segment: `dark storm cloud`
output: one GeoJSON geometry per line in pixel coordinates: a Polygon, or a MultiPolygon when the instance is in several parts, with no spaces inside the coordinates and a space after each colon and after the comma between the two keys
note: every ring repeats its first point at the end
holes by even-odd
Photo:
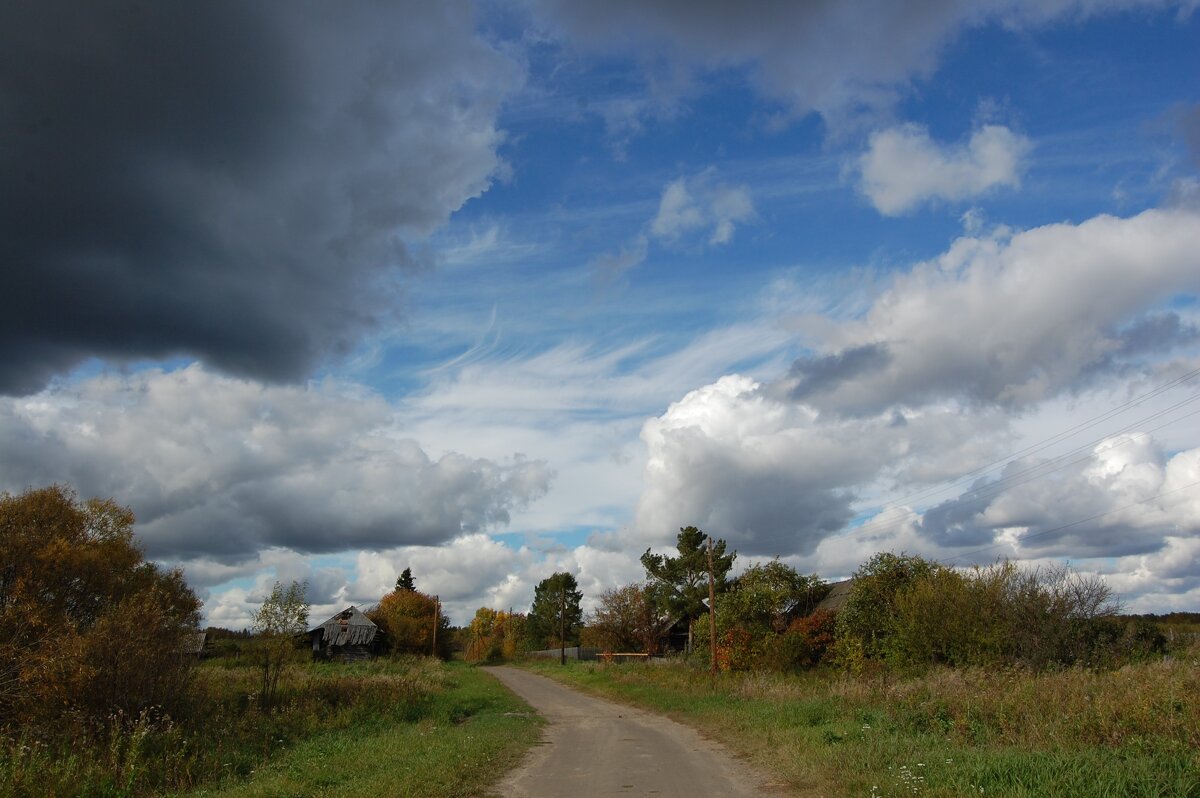
{"type": "Polygon", "coordinates": [[[870,372],[885,368],[892,360],[886,344],[868,344],[847,349],[834,355],[800,358],[793,363],[788,378],[793,381],[789,394],[793,400],[803,400],[810,396],[828,393],[844,383],[870,372]]]}
{"type": "Polygon", "coordinates": [[[920,531],[922,535],[938,545],[947,548],[985,546],[994,542],[995,530],[989,526],[981,524],[978,517],[990,505],[991,497],[975,491],[986,486],[978,484],[975,489],[959,497],[944,502],[926,511],[920,523],[920,531]]]}
{"type": "Polygon", "coordinates": [[[190,355],[233,373],[275,380],[299,378],[323,358],[348,351],[362,334],[394,313],[396,273],[414,267],[403,240],[428,233],[469,198],[483,192],[497,167],[495,115],[499,101],[521,79],[514,65],[474,38],[469,3],[414,3],[328,8],[313,4],[243,3],[40,2],[7,4],[0,30],[0,250],[5,289],[0,293],[0,393],[30,393],[89,356],[120,359],[190,355]]]}

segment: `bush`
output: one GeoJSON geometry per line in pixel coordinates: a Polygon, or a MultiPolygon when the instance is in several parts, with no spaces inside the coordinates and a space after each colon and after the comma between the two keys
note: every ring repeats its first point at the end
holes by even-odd
{"type": "MultiPolygon", "coordinates": [[[[793,624],[807,615],[828,590],[827,585],[815,575],[805,576],[776,559],[765,563],[755,564],[730,583],[729,589],[717,597],[716,620],[718,635],[718,659],[723,668],[735,670],[760,669],[786,670],[811,665],[823,655],[828,642],[807,638],[811,629],[803,624],[793,630],[793,624]],[[814,647],[821,649],[814,656],[814,647]]],[[[708,648],[709,632],[707,617],[701,617],[695,632],[696,650],[702,651],[708,648]]],[[[823,613],[816,623],[827,623],[832,619],[823,613]]]]}
{"type": "Polygon", "coordinates": [[[886,659],[897,628],[897,598],[901,591],[942,568],[939,564],[916,556],[880,552],[862,565],[853,576],[853,586],[846,602],[839,612],[836,629],[838,658],[844,665],[852,666],[864,659],[886,659]]]}
{"type": "Polygon", "coordinates": [[[774,650],[773,669],[782,670],[793,668],[811,668],[821,663],[825,658],[833,643],[836,623],[836,615],[826,610],[818,610],[809,615],[793,620],[784,634],[780,636],[774,650]]]}
{"type": "Polygon", "coordinates": [[[1151,626],[1131,627],[1110,618],[1116,609],[1106,585],[1097,577],[1077,574],[1066,566],[1022,570],[1008,561],[962,573],[915,557],[880,554],[859,569],[848,601],[838,617],[836,646],[839,661],[850,670],[859,670],[867,660],[875,660],[902,667],[944,664],[956,666],[1019,665],[1036,669],[1075,665],[1109,667],[1164,650],[1165,641],[1151,626]]]}
{"type": "Polygon", "coordinates": [[[649,654],[657,653],[670,622],[670,617],[655,600],[652,584],[634,584],[602,592],[597,609],[589,616],[587,626],[581,631],[581,643],[585,646],[595,647],[607,652],[635,652],[649,654]]]}
{"type": "Polygon", "coordinates": [[[66,487],[56,486],[0,497],[0,724],[53,731],[65,714],[77,722],[101,724],[111,711],[133,716],[152,706],[170,709],[181,700],[193,660],[182,653],[199,620],[199,601],[177,570],[165,572],[145,561],[132,539],[133,513],[110,500],[94,499],[80,503],[66,487]]]}

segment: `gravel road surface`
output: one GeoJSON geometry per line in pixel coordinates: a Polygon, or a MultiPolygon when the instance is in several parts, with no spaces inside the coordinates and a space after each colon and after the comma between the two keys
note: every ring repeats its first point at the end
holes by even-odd
{"type": "Polygon", "coordinates": [[[536,709],[548,722],[540,742],[521,765],[494,788],[498,796],[518,798],[590,798],[602,796],[650,796],[690,798],[786,795],[763,775],[739,761],[719,745],[702,737],[697,731],[658,715],[584,695],[541,676],[517,669],[498,667],[487,670],[536,709]]]}

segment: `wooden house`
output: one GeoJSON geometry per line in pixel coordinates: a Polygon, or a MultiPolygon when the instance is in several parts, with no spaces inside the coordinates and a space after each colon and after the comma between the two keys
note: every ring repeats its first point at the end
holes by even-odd
{"type": "Polygon", "coordinates": [[[311,630],[307,633],[310,640],[314,659],[336,660],[345,662],[369,659],[373,656],[379,633],[379,628],[356,607],[352,605],[311,630]]]}

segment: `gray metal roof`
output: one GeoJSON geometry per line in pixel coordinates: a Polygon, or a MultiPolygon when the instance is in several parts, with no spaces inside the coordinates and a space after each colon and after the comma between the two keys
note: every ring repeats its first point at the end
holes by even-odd
{"type": "Polygon", "coordinates": [[[848,600],[853,584],[853,579],[832,583],[830,586],[830,591],[822,601],[817,604],[814,610],[823,610],[835,612],[841,608],[848,600]]]}
{"type": "Polygon", "coordinates": [[[320,631],[324,642],[329,646],[362,645],[370,643],[375,637],[378,630],[376,625],[352,604],[347,609],[337,613],[324,623],[310,630],[310,635],[320,631]]]}

